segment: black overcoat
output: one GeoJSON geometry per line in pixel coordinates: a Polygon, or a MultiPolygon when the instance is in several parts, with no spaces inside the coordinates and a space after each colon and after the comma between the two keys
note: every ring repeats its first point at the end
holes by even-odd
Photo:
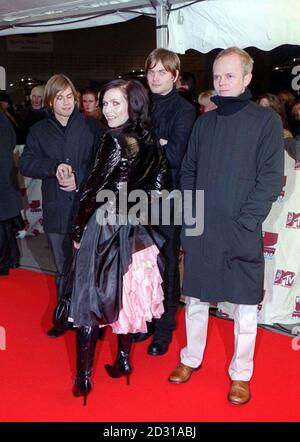
{"type": "Polygon", "coordinates": [[[47,118],[38,122],[31,127],[27,138],[23,153],[20,159],[20,170],[23,175],[42,180],[42,201],[44,225],[45,232],[54,233],[71,233],[80,198],[82,189],[87,177],[93,166],[97,150],[103,133],[103,129],[99,122],[91,118],[84,116],[75,110],[70,118],[66,127],[61,126],[51,115],[47,118]],[[60,189],[55,175],[57,167],[61,162],[70,164],[75,172],[79,192],[66,192],[60,189]]]}
{"type": "Polygon", "coordinates": [[[204,189],[204,212],[196,214],[204,217],[204,233],[199,236],[187,236],[185,224],[182,233],[182,243],[185,253],[185,270],[183,288],[184,295],[195,297],[207,302],[226,301],[237,304],[255,305],[262,300],[264,267],[262,243],[262,223],[268,214],[281,189],[283,180],[283,130],[279,116],[274,112],[256,105],[250,101],[242,108],[232,114],[220,114],[218,110],[209,112],[198,118],[195,124],[181,171],[182,189],[204,189]]]}
{"type": "Polygon", "coordinates": [[[151,94],[151,119],[153,126],[154,132],[158,140],[163,139],[168,142],[162,147],[165,152],[167,162],[168,184],[169,190],[180,189],[180,170],[187,147],[189,138],[196,116],[195,107],[179,95],[174,87],[167,95],[151,94]]]}
{"type": "Polygon", "coordinates": [[[16,143],[16,137],[15,132],[9,120],[4,114],[0,112],[0,138],[1,136],[0,145],[0,221],[7,220],[16,216],[20,213],[21,207],[21,200],[13,155],[13,151],[16,143]]]}

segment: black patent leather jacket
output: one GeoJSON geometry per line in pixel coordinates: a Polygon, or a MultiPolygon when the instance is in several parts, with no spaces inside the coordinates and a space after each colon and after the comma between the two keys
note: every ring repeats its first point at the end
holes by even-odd
{"type": "Polygon", "coordinates": [[[120,128],[110,129],[104,134],[96,159],[94,167],[87,181],[81,200],[73,231],[73,241],[80,242],[85,226],[96,209],[102,205],[97,200],[97,195],[100,191],[105,189],[110,190],[117,194],[123,183],[127,183],[127,189],[128,193],[133,190],[140,189],[149,192],[152,190],[160,191],[166,187],[166,161],[162,150],[159,144],[155,139],[151,131],[138,126],[134,126],[129,123],[120,128]]]}

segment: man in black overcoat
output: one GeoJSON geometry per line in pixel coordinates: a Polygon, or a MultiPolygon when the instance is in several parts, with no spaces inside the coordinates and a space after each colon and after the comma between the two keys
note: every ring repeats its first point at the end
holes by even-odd
{"type": "Polygon", "coordinates": [[[188,226],[184,225],[182,233],[182,243],[185,254],[185,267],[183,291],[187,298],[186,319],[187,345],[181,350],[180,363],[169,377],[169,381],[180,384],[189,380],[193,371],[201,366],[206,343],[209,308],[210,303],[225,301],[233,304],[234,332],[234,354],[229,367],[231,383],[228,399],[232,404],[244,404],[250,400],[249,382],[253,372],[253,359],[257,329],[257,305],[262,301],[264,268],[262,236],[262,224],[281,190],[283,182],[283,161],[284,153],[281,121],[279,115],[269,109],[263,108],[250,101],[252,96],[246,86],[251,82],[253,62],[248,53],[238,48],[230,48],[220,52],[214,61],[213,70],[214,87],[218,95],[212,98],[218,109],[206,113],[196,121],[181,170],[182,191],[204,190],[204,211],[196,217],[204,216],[204,230],[202,235],[194,236],[188,226]]]}

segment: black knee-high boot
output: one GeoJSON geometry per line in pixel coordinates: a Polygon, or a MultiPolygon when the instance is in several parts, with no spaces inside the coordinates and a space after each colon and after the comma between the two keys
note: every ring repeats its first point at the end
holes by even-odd
{"type": "Polygon", "coordinates": [[[130,383],[129,378],[130,373],[131,375],[132,369],[130,363],[130,352],[132,344],[132,334],[118,334],[118,350],[116,359],[113,365],[105,364],[105,368],[109,376],[114,378],[118,378],[125,375],[127,380],[127,386],[130,383]]]}
{"type": "Polygon", "coordinates": [[[84,404],[86,406],[87,396],[90,392],[92,387],[91,382],[91,377],[93,366],[94,357],[98,334],[98,326],[88,327],[90,326],[84,326],[76,329],[76,346],[77,358],[76,365],[77,371],[75,380],[73,388],[73,393],[76,397],[80,396],[84,396],[84,404]]]}

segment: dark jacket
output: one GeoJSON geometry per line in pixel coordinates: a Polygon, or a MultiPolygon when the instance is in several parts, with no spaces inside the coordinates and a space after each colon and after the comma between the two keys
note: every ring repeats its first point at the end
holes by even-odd
{"type": "Polygon", "coordinates": [[[67,126],[63,127],[52,115],[34,125],[30,129],[20,161],[20,170],[23,175],[42,180],[42,199],[44,230],[50,233],[71,233],[82,189],[89,173],[92,168],[103,130],[102,126],[94,119],[85,117],[75,110],[69,119],[67,126]],[[57,166],[62,162],[70,164],[75,172],[79,192],[66,192],[60,189],[56,175],[57,166]]]}
{"type": "Polygon", "coordinates": [[[163,148],[166,154],[168,174],[168,182],[169,190],[180,189],[180,170],[183,158],[187,148],[188,141],[196,116],[195,108],[186,100],[179,95],[174,87],[172,91],[167,95],[153,94],[151,96],[152,101],[151,108],[151,118],[155,134],[157,138],[169,141],[163,148]]]}
{"type": "Polygon", "coordinates": [[[0,135],[1,139],[0,144],[0,221],[7,220],[16,216],[20,213],[21,207],[21,201],[15,165],[14,162],[13,153],[16,143],[16,136],[13,128],[9,120],[4,114],[0,112],[0,135]]]}
{"type": "Polygon", "coordinates": [[[204,191],[204,212],[198,213],[198,217],[204,216],[204,233],[199,236],[187,236],[186,232],[187,224],[182,229],[182,243],[185,253],[185,270],[183,288],[183,294],[209,302],[226,301],[237,304],[257,304],[262,300],[263,288],[264,263],[262,241],[262,223],[267,216],[282,187],[283,181],[283,130],[279,115],[249,101],[251,96],[247,91],[239,97],[217,97],[218,110],[206,113],[198,119],[194,127],[181,171],[182,190],[199,189],[204,191]]]}
{"type": "Polygon", "coordinates": [[[153,190],[161,191],[165,185],[166,169],[165,157],[159,145],[152,136],[151,131],[137,127],[133,127],[130,123],[121,128],[111,129],[107,131],[102,140],[101,144],[93,170],[87,181],[80,203],[79,210],[77,216],[73,235],[73,239],[78,242],[80,241],[85,227],[96,208],[101,205],[97,200],[97,194],[104,189],[113,191],[117,197],[123,182],[127,184],[127,192],[137,189],[146,191],[147,193],[153,190]]]}

